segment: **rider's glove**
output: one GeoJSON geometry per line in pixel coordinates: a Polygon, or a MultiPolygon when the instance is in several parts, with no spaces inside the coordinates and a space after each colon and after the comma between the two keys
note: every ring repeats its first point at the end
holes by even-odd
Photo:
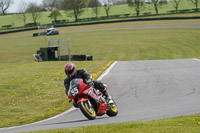
{"type": "Polygon", "coordinates": [[[91,81],[93,80],[88,80],[87,83],[90,87],[93,87],[94,85],[95,84],[91,81]]]}
{"type": "Polygon", "coordinates": [[[73,102],[72,101],[72,99],[69,99],[69,103],[73,102]]]}

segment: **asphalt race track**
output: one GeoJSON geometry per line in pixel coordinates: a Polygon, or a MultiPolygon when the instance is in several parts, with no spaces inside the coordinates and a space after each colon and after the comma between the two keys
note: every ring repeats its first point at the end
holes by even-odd
{"type": "Polygon", "coordinates": [[[23,132],[41,130],[59,128],[63,128],[79,126],[97,125],[101,124],[114,123],[158,119],[179,116],[183,115],[198,114],[200,113],[200,103],[199,105],[200,97],[200,60],[194,59],[178,59],[176,60],[159,60],[137,61],[118,61],[113,67],[108,74],[103,77],[102,81],[107,84],[109,88],[108,92],[112,95],[116,102],[118,106],[119,112],[116,117],[109,117],[106,115],[99,117],[95,120],[87,120],[87,118],[83,116],[79,109],[73,109],[60,115],[50,119],[22,126],[9,128],[4,128],[0,129],[0,133],[4,133],[23,132]]]}

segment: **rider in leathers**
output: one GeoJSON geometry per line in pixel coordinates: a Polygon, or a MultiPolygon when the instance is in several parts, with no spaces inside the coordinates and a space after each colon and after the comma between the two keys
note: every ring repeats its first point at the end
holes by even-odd
{"type": "MultiPolygon", "coordinates": [[[[82,69],[76,70],[75,64],[71,62],[65,65],[65,72],[67,76],[64,81],[64,85],[66,89],[66,95],[68,95],[69,85],[70,87],[70,81],[74,79],[75,78],[79,78],[83,79],[83,82],[88,85],[92,87],[94,87],[102,92],[105,97],[107,101],[111,98],[108,94],[102,82],[95,80],[96,81],[92,81],[92,75],[88,73],[85,69],[82,69]]],[[[72,103],[74,104],[75,107],[76,105],[76,103],[72,103]]]]}

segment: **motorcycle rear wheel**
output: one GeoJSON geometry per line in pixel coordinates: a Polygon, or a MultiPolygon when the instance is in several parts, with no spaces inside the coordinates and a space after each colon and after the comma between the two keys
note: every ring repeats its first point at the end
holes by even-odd
{"type": "Polygon", "coordinates": [[[116,116],[118,113],[118,111],[115,101],[113,100],[114,103],[110,104],[107,105],[108,110],[109,109],[106,114],[111,117],[116,116]]]}
{"type": "Polygon", "coordinates": [[[94,109],[94,108],[90,102],[91,101],[81,101],[78,105],[81,111],[84,115],[86,117],[90,120],[92,120],[96,119],[96,113],[94,109]]]}

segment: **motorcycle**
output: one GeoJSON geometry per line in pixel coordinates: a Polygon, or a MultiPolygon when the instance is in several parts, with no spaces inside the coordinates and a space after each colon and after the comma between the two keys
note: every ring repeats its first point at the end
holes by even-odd
{"type": "MultiPolygon", "coordinates": [[[[70,82],[70,86],[68,92],[68,97],[71,101],[73,98],[74,103],[74,107],[76,104],[77,106],[81,111],[84,115],[86,117],[90,120],[92,120],[96,119],[96,116],[101,116],[105,114],[106,114],[111,117],[114,116],[116,116],[118,114],[118,110],[115,102],[112,97],[111,100],[107,101],[106,100],[102,93],[100,91],[93,87],[91,87],[87,85],[83,82],[83,79],[77,78],[75,79],[74,79],[70,82]]],[[[107,91],[107,87],[104,83],[104,85],[107,91]]]]}

